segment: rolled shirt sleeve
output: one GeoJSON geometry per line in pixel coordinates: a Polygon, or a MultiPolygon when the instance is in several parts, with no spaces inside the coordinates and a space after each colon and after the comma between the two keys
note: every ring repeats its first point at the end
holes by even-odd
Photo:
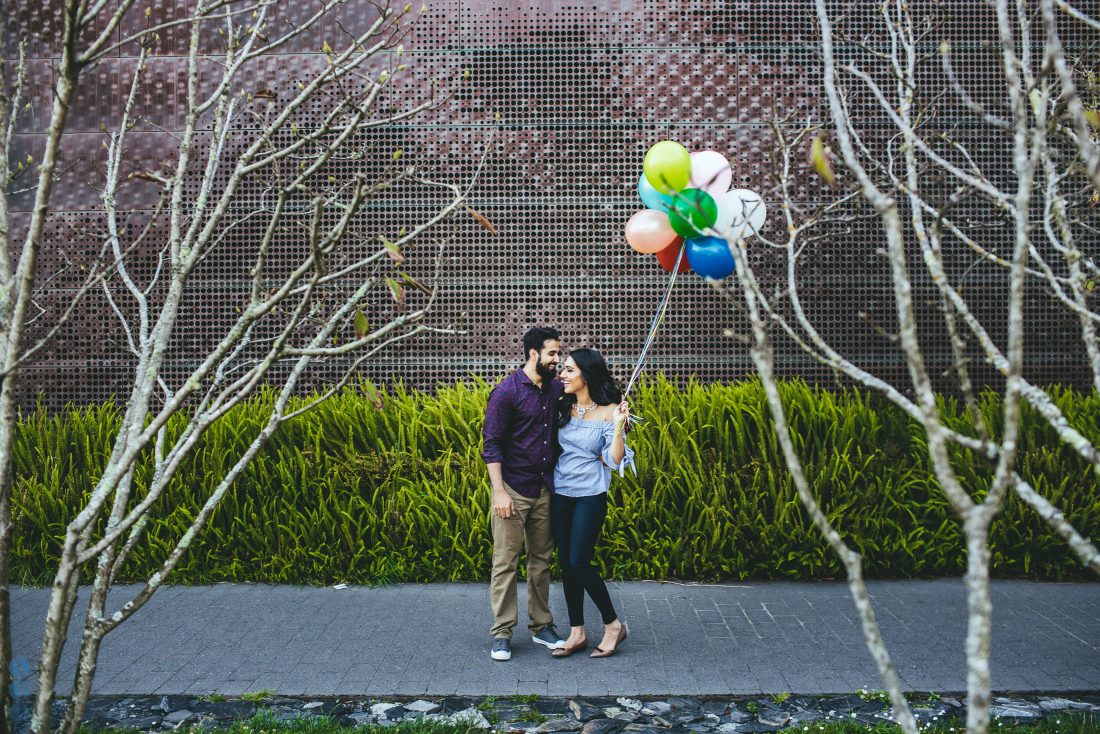
{"type": "Polygon", "coordinates": [[[509,419],[512,407],[511,391],[508,384],[502,384],[491,392],[487,404],[483,429],[483,450],[481,454],[486,464],[495,463],[504,463],[503,445],[508,433],[509,419]]]}
{"type": "Polygon", "coordinates": [[[604,429],[604,447],[601,453],[601,457],[605,465],[611,469],[619,471],[620,476],[625,476],[625,470],[627,466],[634,467],[633,462],[634,452],[626,443],[624,434],[624,454],[621,462],[615,463],[611,454],[611,448],[615,433],[615,427],[613,422],[609,422],[604,429]]]}

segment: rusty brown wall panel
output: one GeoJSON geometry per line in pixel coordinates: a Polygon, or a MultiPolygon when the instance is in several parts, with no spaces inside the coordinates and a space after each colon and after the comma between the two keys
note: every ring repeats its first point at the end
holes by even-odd
{"type": "MultiPolygon", "coordinates": [[[[789,119],[788,133],[826,116],[813,6],[808,0],[594,0],[590,2],[436,0],[404,43],[410,69],[387,90],[387,105],[435,100],[428,82],[471,77],[449,101],[411,121],[372,133],[371,140],[383,154],[401,148],[408,162],[429,166],[444,180],[468,180],[488,145],[491,151],[469,203],[497,225],[498,237],[463,216],[410,252],[409,273],[431,277],[433,243],[447,239],[434,323],[456,323],[464,336],[434,335],[397,347],[362,369],[366,377],[424,387],[477,374],[492,380],[519,360],[521,335],[532,324],[551,323],[562,329],[567,346],[591,345],[606,352],[618,377],[627,376],[668,276],[649,257],[633,252],[622,239],[623,224],[641,205],[635,191],[644,152],[656,141],[671,137],[693,150],[717,149],[731,160],[734,186],[764,190],[775,144],[770,122],[789,119]]],[[[87,71],[70,118],[41,261],[41,306],[55,313],[81,283],[79,265],[102,247],[105,227],[99,201],[107,129],[118,125],[138,49],[130,43],[87,71]]],[[[818,246],[800,269],[806,311],[840,351],[905,386],[906,368],[889,334],[896,328],[888,268],[880,253],[882,228],[873,218],[818,246]]],[[[679,379],[727,380],[751,374],[745,317],[691,273],[680,279],[649,366],[679,379]]],[[[50,405],[97,400],[123,390],[132,375],[124,335],[106,299],[99,293],[26,372],[25,405],[43,390],[50,405]]],[[[233,232],[198,270],[169,353],[166,375],[179,380],[233,321],[246,296],[257,226],[233,232]]],[[[163,31],[135,100],[138,111],[124,165],[127,174],[169,170],[174,139],[186,116],[186,25],[163,31]]],[[[58,0],[24,2],[6,20],[4,57],[13,58],[20,34],[28,37],[30,108],[19,121],[13,153],[40,158],[61,24],[58,0]]],[[[282,100],[296,93],[296,82],[325,67],[323,44],[339,45],[343,27],[360,33],[377,17],[370,2],[350,0],[336,14],[255,65],[234,87],[235,94],[269,90],[282,100]]],[[[998,104],[1004,95],[988,76],[994,57],[992,15],[984,5],[914,0],[918,13],[936,9],[953,50],[957,73],[980,103],[998,104]]],[[[1028,307],[1029,377],[1087,386],[1088,375],[1074,319],[1038,287],[1028,307]]],[[[360,248],[428,215],[447,198],[438,191],[409,190],[381,196],[366,207],[349,231],[349,248],[360,248]]],[[[1004,282],[1002,271],[952,253],[966,264],[965,287],[996,338],[1003,338],[1004,282]]],[[[914,258],[914,294],[931,367],[941,371],[951,360],[935,289],[914,258]]],[[[955,136],[995,178],[1010,175],[1010,144],[987,130],[960,124],[955,136]]],[[[861,0],[830,0],[843,38],[872,42],[881,20],[861,0]]],[[[126,18],[114,40],[185,15],[191,0],[151,0],[126,18]]],[[[794,199],[807,205],[834,196],[809,169],[805,146],[792,161],[794,199]]],[[[834,375],[779,338],[778,371],[833,385],[834,375]]],[[[142,226],[155,199],[156,184],[129,178],[118,193],[134,227],[142,226]]],[[[865,94],[850,101],[874,150],[882,149],[889,135],[886,113],[865,94]]],[[[967,199],[956,210],[983,242],[1004,249],[1003,232],[983,207],[967,199]]],[[[273,247],[273,274],[288,271],[303,253],[300,220],[273,247]]],[[[285,0],[271,10],[272,32],[309,19],[318,4],[312,0],[285,0]]],[[[773,288],[785,277],[782,255],[757,245],[749,252],[761,280],[773,288]]],[[[130,258],[138,280],[150,277],[166,237],[160,225],[148,243],[130,258]]],[[[218,38],[202,37],[200,94],[210,94],[219,62],[218,38]]],[[[377,174],[388,161],[384,155],[366,161],[333,163],[322,175],[377,174]]],[[[940,124],[953,127],[969,114],[961,100],[949,94],[937,102],[940,124]]],[[[13,232],[26,231],[31,191],[13,196],[13,232]]],[[[393,310],[384,292],[364,304],[372,323],[382,323],[393,310]]],[[[781,240],[786,230],[772,194],[765,235],[781,240]]],[[[842,43],[837,52],[845,60],[866,62],[872,57],[858,44],[842,43]]],[[[998,375],[974,352],[973,373],[978,381],[996,381],[998,375]]],[[[346,363],[336,360],[317,368],[312,381],[334,379],[346,363]]],[[[922,84],[944,85],[939,63],[921,66],[922,84]]],[[[223,174],[245,143],[239,135],[223,154],[223,174]]],[[[1086,41],[1079,28],[1064,26],[1067,43],[1077,48],[1086,41]]],[[[316,103],[297,118],[307,128],[325,109],[316,103]]],[[[240,205],[256,202],[259,191],[245,190],[240,205]]],[[[197,147],[205,151],[208,124],[202,124],[197,147]]],[[[26,174],[12,188],[26,188],[26,174]]]]}
{"type": "MultiPolygon", "coordinates": [[[[26,53],[29,58],[51,58],[60,55],[64,27],[63,0],[7,0],[3,6],[3,16],[0,20],[3,24],[4,32],[0,40],[5,58],[17,58],[21,41],[26,41],[26,53]]],[[[81,38],[81,42],[90,42],[104,32],[109,24],[105,14],[96,18],[81,38]]],[[[112,45],[122,39],[117,28],[109,39],[112,45]]],[[[109,55],[118,56],[120,51],[116,50],[109,55]]]]}

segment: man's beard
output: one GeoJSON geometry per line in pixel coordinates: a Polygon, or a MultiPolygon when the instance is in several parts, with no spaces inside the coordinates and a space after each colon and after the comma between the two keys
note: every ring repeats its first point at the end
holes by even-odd
{"type": "Polygon", "coordinates": [[[539,361],[536,365],[536,372],[545,380],[551,380],[555,378],[557,373],[555,367],[539,361]]]}

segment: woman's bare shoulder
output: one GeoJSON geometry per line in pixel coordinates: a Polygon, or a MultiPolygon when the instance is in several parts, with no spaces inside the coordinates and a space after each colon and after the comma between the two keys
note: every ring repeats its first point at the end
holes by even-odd
{"type": "Polygon", "coordinates": [[[617,408],[616,404],[612,404],[608,405],[601,405],[593,414],[594,419],[604,421],[611,421],[617,408]]]}

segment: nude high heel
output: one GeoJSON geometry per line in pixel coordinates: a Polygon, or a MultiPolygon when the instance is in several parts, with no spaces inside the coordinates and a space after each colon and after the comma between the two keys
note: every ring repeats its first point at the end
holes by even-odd
{"type": "Polygon", "coordinates": [[[552,657],[559,658],[564,658],[570,656],[575,652],[583,650],[587,648],[588,643],[587,638],[578,644],[572,647],[568,646],[554,650],[551,653],[552,657]]]}
{"type": "Polygon", "coordinates": [[[615,647],[609,650],[605,650],[598,645],[590,655],[591,658],[603,658],[612,656],[618,648],[618,647],[627,637],[628,632],[626,624],[622,624],[616,639],[616,643],[615,647]]]}

